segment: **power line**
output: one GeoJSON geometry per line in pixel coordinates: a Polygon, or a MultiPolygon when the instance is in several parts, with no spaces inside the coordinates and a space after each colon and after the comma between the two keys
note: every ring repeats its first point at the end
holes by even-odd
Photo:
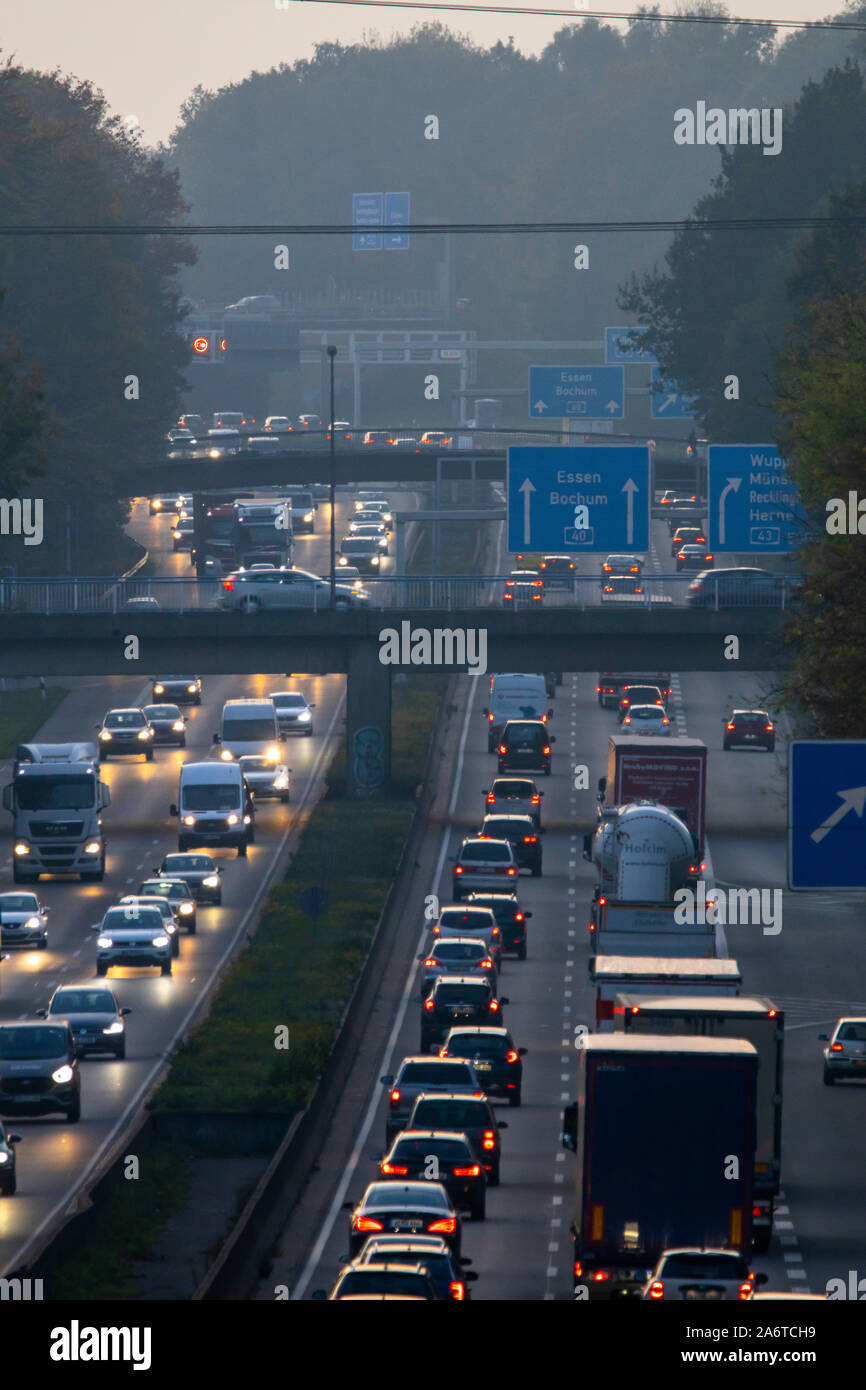
{"type": "Polygon", "coordinates": [[[420,3],[416,0],[296,0],[296,3],[315,4],[343,4],[360,6],[366,8],[397,8],[420,11],[435,11],[466,12],[498,15],[566,18],[571,20],[602,19],[636,22],[665,23],[690,23],[720,25],[731,25],[798,30],[833,30],[859,32],[866,32],[866,23],[828,20],[804,21],[788,19],[741,18],[723,15],[588,11],[577,14],[572,10],[455,3],[420,3]]]}
{"type": "MultiPolygon", "coordinates": [[[[866,227],[866,216],[846,215],[755,218],[636,220],[476,223],[421,223],[400,225],[400,233],[415,235],[459,234],[474,235],[544,235],[628,232],[671,232],[680,231],[704,233],[734,231],[812,230],[833,227],[866,227]]],[[[176,225],[18,224],[0,225],[0,237],[59,236],[278,236],[347,236],[361,232],[365,234],[386,234],[395,232],[390,224],[327,224],[210,224],[176,225]]]]}

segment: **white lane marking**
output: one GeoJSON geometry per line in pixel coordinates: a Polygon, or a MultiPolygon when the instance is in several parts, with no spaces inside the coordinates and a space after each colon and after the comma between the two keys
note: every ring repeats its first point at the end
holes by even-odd
{"type": "MultiPolygon", "coordinates": [[[[57,1212],[65,1210],[85,1184],[89,1175],[126,1125],[159,1072],[165,1067],[166,1061],[187,1030],[190,1019],[199,1007],[200,999],[198,990],[195,1000],[149,1072],[89,1162],[35,1230],[28,1232],[27,1243],[16,1250],[10,1258],[9,1267],[15,1268],[26,1263],[27,1251],[54,1219],[57,1212]]],[[[258,888],[225,951],[210,974],[211,981],[220,973],[269,888],[283,849],[298,822],[296,816],[286,829],[273,854],[270,867],[261,880],[258,888]]],[[[344,688],[313,766],[302,798],[296,809],[299,817],[311,794],[336,725],[342,716],[346,695],[344,688]]],[[[197,976],[188,981],[194,985],[197,976]]],[[[56,980],[47,987],[53,988],[56,980]]]]}
{"type": "MultiPolygon", "coordinates": [[[[302,1301],[329,1240],[338,1216],[365,1149],[381,1098],[382,1088],[377,1075],[355,1145],[338,1186],[319,1235],[292,1293],[292,1301],[302,1301]]],[[[396,1016],[377,1071],[378,1075],[388,1074],[390,1061],[402,1028],[417,972],[416,952],[411,960],[396,1016]]],[[[473,687],[468,698],[455,769],[454,782],[447,813],[449,818],[454,814],[461,780],[467,738],[476,692],[473,687]]],[[[431,891],[437,894],[452,831],[449,824],[443,830],[431,891]]],[[[429,928],[425,925],[422,929],[418,943],[418,951],[422,950],[429,928]]]]}

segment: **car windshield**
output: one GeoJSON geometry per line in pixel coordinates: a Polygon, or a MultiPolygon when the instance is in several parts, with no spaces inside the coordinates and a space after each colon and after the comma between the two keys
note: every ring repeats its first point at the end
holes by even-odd
{"type": "Polygon", "coordinates": [[[866,1042],[866,1023],[848,1023],[842,1025],[837,1034],[836,1041],[849,1041],[866,1042]]]}
{"type": "Polygon", "coordinates": [[[477,1005],[482,1005],[491,998],[489,985],[480,982],[476,984],[440,983],[435,991],[436,1000],[441,1003],[450,1004],[463,1003],[477,1005]]]}
{"type": "Polygon", "coordinates": [[[745,1279],[749,1272],[748,1261],[737,1255],[695,1253],[672,1255],[665,1259],[662,1267],[661,1276],[665,1279],[692,1279],[702,1281],[717,1279],[745,1279]]]}
{"type": "Polygon", "coordinates": [[[371,1186],[365,1204],[392,1207],[416,1207],[420,1204],[424,1206],[433,1206],[450,1210],[450,1203],[444,1191],[432,1183],[426,1185],[427,1191],[419,1191],[417,1186],[413,1186],[407,1191],[396,1183],[378,1183],[371,1186]]]}
{"type": "Polygon", "coordinates": [[[160,879],[144,881],[140,888],[139,896],[156,896],[168,899],[186,897],[187,893],[178,885],[172,884],[160,879]]]}
{"type": "Polygon", "coordinates": [[[507,741],[513,747],[534,747],[542,742],[544,736],[542,732],[533,727],[516,725],[509,729],[507,733],[507,741]]]}
{"type": "Polygon", "coordinates": [[[419,1158],[425,1159],[427,1153],[433,1154],[440,1158],[454,1161],[469,1157],[469,1151],[467,1143],[461,1140],[426,1138],[400,1138],[391,1152],[394,1159],[419,1158]]]}
{"type": "Polygon", "coordinates": [[[239,795],[238,787],[234,784],[205,783],[184,785],[183,792],[183,806],[185,811],[226,811],[235,809],[238,805],[239,795]]]}
{"type": "Polygon", "coordinates": [[[173,705],[152,705],[145,707],[143,712],[149,720],[177,720],[181,717],[179,709],[173,705]]]}
{"type": "Polygon", "coordinates": [[[380,1264],[390,1262],[423,1263],[434,1279],[451,1279],[452,1272],[449,1254],[433,1252],[422,1246],[417,1249],[396,1245],[392,1247],[384,1247],[373,1250],[364,1257],[367,1264],[380,1264]]]}
{"type": "Polygon", "coordinates": [[[498,779],[494,781],[492,790],[496,798],[512,798],[525,799],[531,797],[533,790],[533,784],[525,780],[510,780],[498,779]]]}
{"type": "Polygon", "coordinates": [[[301,694],[289,693],[274,695],[272,698],[276,707],[290,709],[305,707],[306,703],[305,697],[301,694]]]}
{"type": "Polygon", "coordinates": [[[526,696],[525,693],[504,691],[496,693],[493,700],[494,708],[506,708],[510,710],[516,709],[527,717],[534,717],[542,706],[541,697],[535,698],[526,696]]]}
{"type": "Polygon", "coordinates": [[[471,1058],[477,1055],[494,1057],[504,1054],[511,1046],[508,1039],[481,1035],[460,1035],[449,1039],[448,1048],[450,1054],[471,1058]]]}
{"type": "Polygon", "coordinates": [[[664,717],[660,706],[631,705],[629,709],[629,717],[633,720],[650,720],[659,721],[664,717]]]}
{"type": "Polygon", "coordinates": [[[262,718],[236,719],[232,718],[223,720],[222,739],[224,744],[230,744],[234,742],[261,742],[269,740],[275,740],[276,736],[273,718],[262,718]]]}
{"type": "Polygon", "coordinates": [[[451,928],[466,928],[470,930],[475,930],[491,927],[490,909],[483,908],[472,909],[446,908],[440,913],[439,926],[451,928]]]}
{"type": "Polygon", "coordinates": [[[511,862],[511,855],[510,848],[505,844],[489,841],[475,841],[461,847],[460,860],[465,863],[481,862],[502,863],[511,862]]]}
{"type": "Polygon", "coordinates": [[[39,909],[38,899],[34,893],[8,893],[0,895],[0,914],[7,912],[26,912],[37,913],[39,909]]]}
{"type": "Polygon", "coordinates": [[[370,1272],[358,1270],[345,1275],[339,1283],[339,1295],[342,1297],[353,1294],[378,1294],[383,1293],[416,1296],[426,1296],[428,1289],[428,1279],[423,1273],[403,1273],[392,1271],[370,1272]]]}
{"type": "Polygon", "coordinates": [[[419,1128],[460,1130],[485,1127],[490,1121],[486,1105],[469,1100],[425,1100],[417,1103],[412,1116],[413,1127],[419,1128]]]}
{"type": "Polygon", "coordinates": [[[95,1012],[106,1013],[114,1013],[116,1009],[114,998],[110,992],[103,990],[65,989],[56,993],[51,1002],[49,1012],[56,1014],[95,1012]]]}
{"type": "Polygon", "coordinates": [[[435,959],[442,961],[454,961],[473,962],[484,958],[485,948],[483,944],[447,943],[447,942],[436,948],[435,959]]]}
{"type": "Polygon", "coordinates": [[[526,833],[531,833],[532,827],[529,822],[519,822],[493,817],[488,817],[484,819],[483,831],[484,835],[497,839],[506,839],[519,837],[526,833]]]}
{"type": "Polygon", "coordinates": [[[756,712],[754,713],[739,713],[734,715],[734,721],[737,723],[752,723],[757,724],[766,722],[767,716],[763,713],[756,712]]]}
{"type": "Polygon", "coordinates": [[[213,860],[205,856],[185,855],[167,855],[164,860],[162,868],[166,872],[204,871],[209,872],[214,870],[213,860]]]}
{"type": "Polygon", "coordinates": [[[12,1025],[0,1026],[0,1059],[6,1060],[45,1059],[57,1057],[66,1053],[69,1043],[68,1035],[65,1029],[51,1026],[19,1028],[12,1025]]]}
{"type": "Polygon", "coordinates": [[[241,769],[244,775],[251,773],[266,773],[272,776],[276,770],[275,764],[264,757],[244,756],[240,761],[241,769]]]}
{"type": "Polygon", "coordinates": [[[17,807],[22,811],[63,810],[73,810],[88,809],[94,806],[96,794],[96,779],[94,774],[83,773],[73,777],[29,776],[20,774],[15,782],[17,807]]]}
{"type": "Polygon", "coordinates": [[[129,902],[124,906],[110,909],[104,917],[101,930],[104,934],[125,930],[162,930],[163,924],[162,912],[156,905],[140,904],[129,902]]]}
{"type": "Polygon", "coordinates": [[[495,921],[499,923],[513,920],[515,913],[519,911],[519,906],[515,901],[504,898],[498,901],[492,898],[485,900],[490,909],[493,913],[495,921]]]}
{"type": "Polygon", "coordinates": [[[467,1068],[464,1064],[452,1064],[436,1059],[438,1061],[409,1063],[400,1074],[398,1085],[415,1086],[423,1086],[429,1084],[459,1086],[466,1084],[469,1079],[467,1068]]]}
{"type": "Polygon", "coordinates": [[[341,552],[345,554],[371,554],[377,551],[378,547],[378,542],[374,539],[354,539],[341,542],[341,552]]]}
{"type": "Polygon", "coordinates": [[[111,728],[134,727],[143,727],[146,722],[144,715],[139,709],[134,711],[125,711],[111,712],[107,714],[104,722],[106,727],[111,728]]]}

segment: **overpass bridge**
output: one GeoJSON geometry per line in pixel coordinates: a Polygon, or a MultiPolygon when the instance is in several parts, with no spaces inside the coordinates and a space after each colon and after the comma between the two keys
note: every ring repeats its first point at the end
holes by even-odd
{"type": "Polygon", "coordinates": [[[443,671],[550,670],[595,673],[602,669],[663,669],[686,671],[776,670],[791,663],[782,638],[787,614],[779,609],[740,609],[724,612],[668,607],[629,607],[613,611],[606,607],[511,613],[490,609],[391,609],[387,611],[268,611],[251,614],[215,611],[53,614],[5,613],[0,624],[0,669],[8,676],[122,675],[182,671],[205,674],[274,672],[347,675],[348,795],[361,796],[383,791],[389,777],[391,732],[391,678],[395,672],[443,671]],[[729,655],[732,637],[737,643],[736,659],[729,655]]]}

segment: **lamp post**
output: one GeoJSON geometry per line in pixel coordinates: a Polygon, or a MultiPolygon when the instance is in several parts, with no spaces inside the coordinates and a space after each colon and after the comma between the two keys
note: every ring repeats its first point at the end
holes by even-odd
{"type": "Polygon", "coordinates": [[[334,411],[335,391],[334,366],[337,349],[333,344],[327,347],[329,359],[329,396],[330,400],[329,427],[329,462],[330,474],[329,481],[330,503],[330,607],[334,610],[336,602],[335,545],[335,444],[334,411]]]}

